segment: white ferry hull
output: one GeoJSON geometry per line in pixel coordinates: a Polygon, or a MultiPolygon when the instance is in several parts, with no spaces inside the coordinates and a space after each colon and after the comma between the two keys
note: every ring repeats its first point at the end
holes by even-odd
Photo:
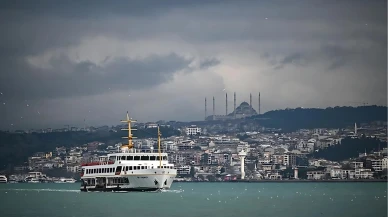
{"type": "Polygon", "coordinates": [[[84,192],[93,191],[155,191],[163,189],[170,189],[176,175],[177,174],[164,174],[148,175],[144,175],[138,174],[134,175],[130,175],[121,175],[120,177],[128,178],[129,182],[130,183],[117,186],[112,185],[103,187],[93,186],[81,186],[80,190],[84,192]]]}

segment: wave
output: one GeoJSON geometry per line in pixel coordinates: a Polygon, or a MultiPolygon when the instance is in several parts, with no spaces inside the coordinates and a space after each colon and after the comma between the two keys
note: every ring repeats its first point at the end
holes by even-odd
{"type": "Polygon", "coordinates": [[[163,193],[181,193],[185,190],[179,189],[181,190],[174,190],[168,189],[164,189],[160,191],[163,193]]]}
{"type": "Polygon", "coordinates": [[[76,190],[62,189],[0,189],[2,191],[34,191],[41,192],[39,191],[46,192],[75,192],[80,193],[80,190],[76,190]]]}

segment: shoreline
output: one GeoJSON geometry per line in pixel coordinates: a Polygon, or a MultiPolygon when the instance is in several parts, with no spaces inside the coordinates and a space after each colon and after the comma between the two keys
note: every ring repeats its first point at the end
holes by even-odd
{"type": "Polygon", "coordinates": [[[238,182],[245,183],[262,183],[267,182],[278,183],[282,183],[287,182],[285,183],[305,182],[312,182],[317,183],[330,182],[334,183],[343,182],[388,182],[388,180],[384,179],[355,179],[353,180],[349,179],[351,180],[240,180],[220,181],[180,181],[174,180],[174,182],[181,182],[200,183],[205,183],[209,182],[214,183],[240,183],[238,182]]]}

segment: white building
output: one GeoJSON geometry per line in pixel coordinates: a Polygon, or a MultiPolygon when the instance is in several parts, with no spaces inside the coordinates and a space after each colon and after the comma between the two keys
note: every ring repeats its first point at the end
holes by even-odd
{"type": "Polygon", "coordinates": [[[191,126],[186,128],[186,135],[196,135],[201,134],[201,128],[198,127],[194,125],[191,126]]]}
{"type": "Polygon", "coordinates": [[[383,170],[383,163],[382,159],[378,159],[376,160],[371,160],[372,168],[375,170],[373,171],[379,172],[383,170]]]}
{"type": "Polygon", "coordinates": [[[383,169],[388,169],[388,158],[386,157],[382,159],[382,169],[385,170],[383,169]]]}
{"type": "Polygon", "coordinates": [[[191,167],[189,166],[181,166],[177,167],[177,174],[180,175],[189,175],[190,173],[191,167]]]}
{"type": "Polygon", "coordinates": [[[154,123],[147,123],[145,127],[146,128],[157,128],[158,126],[158,124],[154,123]]]}
{"type": "Polygon", "coordinates": [[[355,173],[354,178],[357,179],[368,179],[373,178],[373,173],[370,169],[358,168],[360,169],[355,169],[355,173]]]}
{"type": "Polygon", "coordinates": [[[290,154],[287,154],[283,155],[283,165],[288,166],[295,166],[296,164],[296,155],[290,154]]]}
{"type": "Polygon", "coordinates": [[[331,168],[330,173],[331,178],[341,178],[342,170],[341,168],[331,168]]]}
{"type": "Polygon", "coordinates": [[[325,172],[323,171],[308,171],[307,174],[307,178],[310,179],[317,180],[324,179],[325,175],[325,172]]]}

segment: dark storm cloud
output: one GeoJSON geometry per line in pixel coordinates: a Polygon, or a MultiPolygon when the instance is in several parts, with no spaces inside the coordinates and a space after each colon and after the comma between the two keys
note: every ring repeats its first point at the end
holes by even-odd
{"type": "Polygon", "coordinates": [[[206,59],[200,62],[200,64],[199,68],[202,69],[207,69],[213,66],[215,66],[219,64],[220,64],[220,60],[219,60],[215,58],[210,58],[212,59],[206,59]]]}
{"type": "MultiPolygon", "coordinates": [[[[114,113],[111,104],[120,103],[123,95],[128,99],[124,91],[141,90],[130,96],[139,108],[138,116],[148,117],[151,110],[144,112],[143,105],[153,100],[140,100],[153,93],[160,101],[147,107],[158,107],[159,102],[180,108],[182,102],[171,100],[177,92],[183,93],[185,100],[193,103],[180,115],[192,120],[200,117],[192,117],[197,103],[196,97],[225,88],[240,92],[250,92],[259,86],[269,100],[274,99],[272,104],[265,105],[269,110],[294,106],[289,104],[311,100],[311,104],[325,106],[335,96],[341,104],[340,99],[359,101],[366,99],[376,102],[386,97],[387,4],[385,0],[344,0],[340,1],[312,0],[227,1],[223,0],[191,1],[173,0],[156,1],[142,0],[128,0],[108,1],[103,0],[59,1],[46,0],[26,1],[2,1],[0,9],[0,90],[3,94],[0,99],[7,101],[7,120],[0,123],[8,126],[17,116],[29,114],[22,105],[26,106],[24,99],[36,99],[41,102],[41,107],[34,108],[43,114],[30,123],[42,122],[44,113],[40,109],[53,112],[46,116],[46,123],[52,122],[52,116],[63,111],[62,106],[83,108],[89,115],[89,107],[99,107],[101,111],[109,109],[114,113]],[[105,95],[104,99],[95,103],[96,94],[105,95]],[[281,84],[276,90],[270,84],[275,82],[281,84]],[[28,62],[31,58],[35,58],[35,65],[28,62]],[[272,73],[267,78],[260,73],[272,73]],[[123,93],[109,94],[112,90],[123,93]],[[229,73],[240,69],[242,73],[229,73]],[[128,58],[139,55],[143,58],[128,58]],[[311,98],[299,96],[309,94],[311,98]],[[203,83],[211,78],[213,82],[203,83]],[[86,100],[88,106],[82,106],[86,100]],[[167,85],[160,85],[172,81],[167,85]]],[[[85,114],[76,112],[63,116],[65,121],[82,120],[85,114]]],[[[117,117],[102,118],[101,112],[95,114],[100,122],[109,121],[117,117]]],[[[166,114],[167,108],[160,111],[160,115],[166,114]]],[[[173,113],[164,119],[175,118],[173,113]]],[[[117,107],[127,107],[124,103],[117,107]]]]}
{"type": "Polygon", "coordinates": [[[104,92],[122,90],[136,90],[151,87],[171,80],[175,72],[185,69],[191,63],[191,59],[186,59],[174,53],[164,56],[153,55],[142,59],[114,58],[104,65],[100,66],[89,61],[74,62],[65,55],[60,55],[50,59],[50,69],[36,68],[21,60],[16,62],[10,62],[0,69],[9,72],[0,74],[0,86],[5,97],[15,99],[31,99],[52,98],[78,96],[99,94],[104,92]]]}
{"type": "Polygon", "coordinates": [[[327,69],[330,70],[334,70],[344,65],[348,60],[352,58],[353,51],[352,53],[351,51],[338,46],[331,45],[327,45],[322,47],[322,52],[330,61],[330,63],[327,69]]]}

